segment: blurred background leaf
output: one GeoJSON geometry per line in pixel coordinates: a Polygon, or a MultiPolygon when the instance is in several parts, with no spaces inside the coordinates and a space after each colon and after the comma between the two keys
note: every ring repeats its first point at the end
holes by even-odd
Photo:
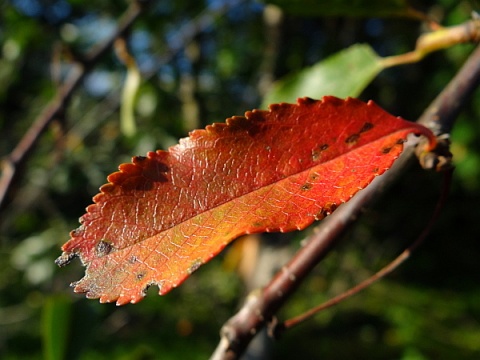
{"type": "Polygon", "coordinates": [[[44,358],[48,360],[60,360],[66,358],[66,352],[69,341],[70,329],[74,326],[71,323],[71,315],[72,305],[71,300],[63,296],[52,296],[46,299],[43,309],[43,318],[42,316],[43,328],[42,332],[43,334],[44,358]]]}
{"type": "Polygon", "coordinates": [[[354,45],[331,56],[311,67],[302,70],[298,73],[286,76],[274,84],[272,90],[267,93],[263,101],[263,107],[267,107],[269,104],[283,102],[295,103],[298,97],[306,96],[311,98],[318,99],[326,95],[333,95],[342,98],[349,97],[358,97],[382,69],[382,65],[380,59],[368,45],[354,45]]]}
{"type": "Polygon", "coordinates": [[[324,1],[310,0],[272,0],[269,2],[277,5],[290,14],[309,17],[312,16],[343,16],[354,17],[358,16],[365,17],[392,17],[396,16],[418,18],[422,15],[412,7],[407,0],[331,0],[324,1]]]}

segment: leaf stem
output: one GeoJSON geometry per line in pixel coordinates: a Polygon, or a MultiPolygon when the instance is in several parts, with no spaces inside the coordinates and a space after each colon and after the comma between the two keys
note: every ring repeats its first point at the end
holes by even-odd
{"type": "Polygon", "coordinates": [[[450,27],[442,27],[434,31],[422,35],[418,38],[415,49],[413,51],[403,54],[386,57],[381,60],[381,65],[385,68],[406,64],[414,63],[418,62],[431,53],[435,51],[442,50],[461,43],[473,42],[474,43],[480,41],[480,18],[475,18],[462,24],[450,27]]]}

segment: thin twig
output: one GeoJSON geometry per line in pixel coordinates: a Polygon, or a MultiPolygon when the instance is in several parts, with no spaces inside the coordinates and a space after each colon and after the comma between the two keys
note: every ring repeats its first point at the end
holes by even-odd
{"type": "Polygon", "coordinates": [[[79,86],[86,75],[98,61],[102,57],[110,50],[115,40],[120,37],[123,36],[142,12],[148,1],[133,1],[120,19],[116,31],[104,42],[96,46],[84,57],[75,64],[63,85],[59,88],[55,97],[46,107],[42,113],[36,118],[26,133],[13,150],[3,161],[0,182],[0,212],[5,208],[12,190],[12,186],[20,176],[21,170],[24,166],[41,136],[51,123],[55,119],[64,113],[75,90],[79,86]]]}
{"type": "MultiPolygon", "coordinates": [[[[295,291],[300,283],[340,240],[342,235],[356,220],[363,210],[371,204],[383,191],[392,182],[403,172],[408,162],[413,156],[414,149],[409,141],[401,157],[397,160],[392,168],[383,175],[377,178],[366,188],[358,193],[347,203],[341,206],[331,215],[322,221],[304,247],[298,251],[294,257],[272,280],[264,289],[251,294],[241,309],[223,325],[221,333],[221,340],[211,358],[215,360],[237,359],[244,351],[253,337],[269,322],[273,319],[275,314],[295,291]]],[[[418,121],[430,128],[438,135],[444,131],[451,129],[453,122],[459,111],[467,102],[470,96],[478,85],[480,74],[480,47],[477,48],[449,84],[438,96],[427,109],[418,121]]]]}
{"type": "Polygon", "coordinates": [[[421,60],[432,52],[448,48],[454,45],[468,42],[477,43],[480,39],[480,19],[474,16],[474,19],[452,27],[440,27],[431,32],[421,35],[417,41],[415,50],[403,54],[385,57],[381,61],[384,68],[417,62],[421,60]]]}

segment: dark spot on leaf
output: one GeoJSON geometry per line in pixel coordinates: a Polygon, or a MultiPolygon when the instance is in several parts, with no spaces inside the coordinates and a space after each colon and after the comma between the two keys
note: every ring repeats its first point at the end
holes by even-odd
{"type": "Polygon", "coordinates": [[[353,145],[357,142],[360,136],[359,134],[353,134],[349,136],[345,141],[346,144],[353,145]]]}
{"type": "Polygon", "coordinates": [[[327,145],[329,144],[323,144],[316,149],[312,150],[312,159],[313,161],[317,161],[321,158],[320,157],[321,152],[327,150],[329,146],[327,145]]]}
{"type": "Polygon", "coordinates": [[[154,165],[152,166],[147,166],[143,169],[142,174],[144,177],[154,182],[167,182],[168,180],[164,173],[166,173],[170,170],[168,166],[166,164],[156,161],[154,165]]]}
{"type": "Polygon", "coordinates": [[[400,145],[406,142],[406,140],[404,139],[398,139],[396,142],[397,145],[400,145]]]}
{"type": "Polygon", "coordinates": [[[328,213],[328,215],[330,214],[338,208],[337,204],[333,203],[329,203],[324,206],[325,211],[326,209],[328,213]]]}
{"type": "Polygon", "coordinates": [[[329,215],[334,211],[336,210],[338,206],[334,203],[328,203],[317,213],[318,214],[314,217],[318,220],[322,219],[329,215]]]}
{"type": "Polygon", "coordinates": [[[187,270],[189,274],[191,274],[197,270],[203,263],[204,262],[200,259],[196,259],[187,270]]]}
{"type": "Polygon", "coordinates": [[[99,258],[100,257],[107,255],[112,252],[113,248],[112,243],[107,240],[101,240],[96,246],[95,251],[96,249],[96,254],[99,258]]]}
{"type": "Polygon", "coordinates": [[[359,132],[362,133],[372,129],[375,126],[372,123],[366,122],[362,127],[359,132]]]}
{"type": "Polygon", "coordinates": [[[314,181],[318,179],[319,178],[319,174],[317,173],[313,173],[312,175],[311,173],[310,179],[314,181]]]}
{"type": "Polygon", "coordinates": [[[229,119],[230,121],[228,122],[229,130],[232,134],[238,135],[241,139],[245,133],[253,137],[258,134],[262,132],[263,127],[260,122],[254,120],[260,120],[262,119],[260,111],[250,111],[246,113],[246,117],[252,121],[245,121],[245,117],[235,116],[229,119]]]}
{"type": "Polygon", "coordinates": [[[252,125],[248,130],[248,134],[253,137],[254,137],[261,132],[261,128],[260,126],[255,124],[256,125],[252,125]]]}
{"type": "Polygon", "coordinates": [[[301,190],[306,191],[310,190],[313,186],[311,183],[306,183],[301,186],[301,190]]]}
{"type": "Polygon", "coordinates": [[[383,148],[381,152],[384,154],[388,154],[391,150],[393,148],[389,147],[385,147],[387,148],[383,148]]]}
{"type": "MultiPolygon", "coordinates": [[[[153,188],[154,183],[164,183],[169,180],[165,174],[169,171],[169,167],[165,164],[155,159],[135,156],[133,159],[133,164],[123,164],[120,166],[121,172],[115,173],[109,176],[109,181],[117,184],[125,191],[139,190],[140,191],[147,191],[153,188]]],[[[114,189],[109,189],[106,184],[100,189],[104,192],[113,192],[114,189]]]]}
{"type": "Polygon", "coordinates": [[[129,263],[133,264],[138,260],[136,256],[131,256],[128,260],[129,263]]]}
{"type": "Polygon", "coordinates": [[[147,179],[143,177],[138,176],[136,177],[130,177],[126,179],[121,184],[121,188],[125,191],[134,191],[132,190],[146,191],[150,190],[153,188],[153,184],[154,182],[147,179]]]}
{"type": "Polygon", "coordinates": [[[307,105],[309,104],[313,104],[317,102],[317,100],[307,97],[303,97],[305,98],[299,99],[299,103],[302,103],[307,105]]]}
{"type": "Polygon", "coordinates": [[[81,236],[84,231],[83,227],[82,226],[78,228],[72,231],[71,231],[70,235],[73,237],[77,237],[81,236]]]}
{"type": "Polygon", "coordinates": [[[135,156],[133,159],[133,163],[140,163],[146,160],[147,158],[144,156],[135,156]]]}
{"type": "Polygon", "coordinates": [[[324,219],[326,215],[324,213],[322,208],[314,217],[316,220],[320,220],[324,219]]]}
{"type": "Polygon", "coordinates": [[[138,273],[136,276],[136,279],[139,280],[143,279],[145,277],[145,273],[144,272],[140,272],[142,273],[138,273]]]}
{"type": "Polygon", "coordinates": [[[379,172],[379,168],[377,167],[373,169],[373,173],[377,174],[379,172]]]}

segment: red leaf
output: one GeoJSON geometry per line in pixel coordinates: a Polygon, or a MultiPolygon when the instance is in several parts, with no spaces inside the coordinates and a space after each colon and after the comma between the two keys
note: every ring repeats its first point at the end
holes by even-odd
{"type": "Polygon", "coordinates": [[[342,100],[327,96],[321,101],[300,98],[297,104],[272,104],[269,111],[248,111],[244,117],[232,117],[224,124],[214,124],[203,130],[196,130],[168,151],[149,152],[146,157],[133,157],[133,164],[121,164],[118,172],[111,174],[85,215],[80,220],[82,225],[71,233],[71,239],[62,248],[64,252],[57,260],[58,265],[65,265],[78,255],[86,267],[86,276],[75,284],[75,292],[86,292],[87,298],[100,298],[100,302],[135,303],[142,299],[148,286],[157,284],[162,295],[177,286],[201,265],[219,253],[230,241],[243,234],[271,231],[288,231],[305,228],[315,220],[323,218],[386,170],[400,154],[407,135],[412,132],[429,136],[432,147],[436,140],[427,128],[389,115],[372,102],[367,104],[355,99],[342,100]]]}

